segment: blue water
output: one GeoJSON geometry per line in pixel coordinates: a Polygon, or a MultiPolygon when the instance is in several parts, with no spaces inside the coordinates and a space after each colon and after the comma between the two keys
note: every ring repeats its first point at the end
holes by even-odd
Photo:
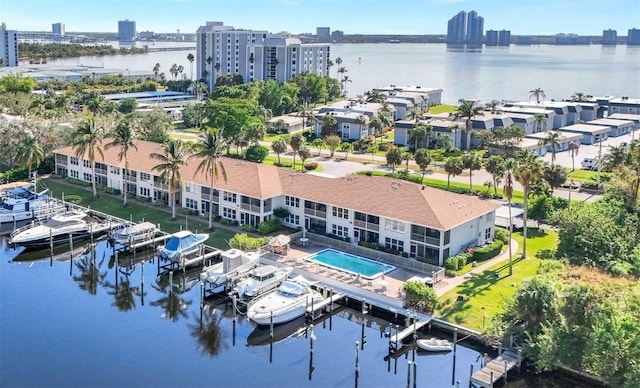
{"type": "MultiPolygon", "coordinates": [[[[402,386],[406,385],[407,359],[403,356],[387,365],[388,339],[382,335],[388,323],[353,311],[346,309],[317,325],[314,330],[312,373],[309,378],[310,336],[302,334],[290,337],[300,326],[276,328],[276,341],[271,347],[267,338],[261,342],[253,324],[239,315],[234,328],[233,311],[231,304],[207,302],[201,311],[199,270],[188,272],[184,283],[179,270],[173,274],[174,288],[169,286],[167,272],[158,272],[157,260],[135,265],[132,269],[117,268],[110,248],[103,242],[98,244],[94,254],[82,252],[69,262],[69,255],[56,253],[56,259],[49,260],[47,251],[24,253],[7,247],[4,239],[0,238],[0,381],[2,387],[29,386],[101,387],[248,386],[298,387],[354,386],[355,342],[360,341],[363,321],[366,344],[359,354],[360,372],[359,387],[402,386]]],[[[416,353],[418,386],[443,387],[452,385],[452,377],[466,387],[470,363],[477,369],[479,352],[459,345],[456,356],[456,369],[454,374],[453,353],[438,355],[416,353]]],[[[120,255],[120,263],[128,263],[128,257],[120,255]]]]}
{"type": "Polygon", "coordinates": [[[331,249],[325,249],[308,257],[307,260],[313,261],[333,268],[339,269],[352,274],[359,274],[365,278],[371,279],[379,275],[393,271],[395,267],[387,264],[375,262],[371,260],[358,256],[331,249]]]}

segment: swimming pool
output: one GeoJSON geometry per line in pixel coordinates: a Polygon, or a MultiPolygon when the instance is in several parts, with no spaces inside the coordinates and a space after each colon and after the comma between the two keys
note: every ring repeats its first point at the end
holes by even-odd
{"type": "Polygon", "coordinates": [[[332,249],[325,249],[305,258],[307,260],[350,273],[355,275],[359,274],[366,279],[371,279],[394,270],[394,266],[379,262],[355,255],[332,249]]]}

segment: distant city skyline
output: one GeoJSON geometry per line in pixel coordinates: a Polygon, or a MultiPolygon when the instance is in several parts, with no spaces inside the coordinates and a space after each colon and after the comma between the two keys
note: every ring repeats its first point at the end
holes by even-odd
{"type": "Polygon", "coordinates": [[[484,30],[510,30],[513,35],[552,35],[560,33],[573,33],[581,35],[601,35],[604,29],[616,29],[619,36],[625,36],[630,28],[640,28],[640,0],[609,0],[606,11],[602,11],[602,3],[596,0],[557,0],[553,1],[527,0],[512,1],[504,0],[400,0],[392,2],[387,0],[132,0],[60,0],[53,2],[46,0],[2,0],[0,4],[0,22],[5,21],[8,29],[23,31],[49,31],[52,23],[60,22],[65,24],[67,32],[117,32],[119,20],[129,19],[136,22],[138,31],[152,31],[160,33],[194,33],[198,27],[208,21],[220,21],[238,28],[265,30],[272,32],[315,33],[317,27],[328,27],[332,30],[342,30],[346,34],[446,34],[448,20],[459,12],[474,10],[484,17],[484,30]]]}

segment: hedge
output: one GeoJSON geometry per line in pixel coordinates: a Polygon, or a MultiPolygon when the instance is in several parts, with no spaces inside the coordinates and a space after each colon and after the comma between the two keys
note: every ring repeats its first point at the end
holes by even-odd
{"type": "Polygon", "coordinates": [[[498,255],[501,251],[503,244],[503,242],[499,240],[495,240],[494,242],[488,245],[481,247],[475,249],[472,255],[472,259],[475,261],[484,261],[494,257],[498,255]]]}

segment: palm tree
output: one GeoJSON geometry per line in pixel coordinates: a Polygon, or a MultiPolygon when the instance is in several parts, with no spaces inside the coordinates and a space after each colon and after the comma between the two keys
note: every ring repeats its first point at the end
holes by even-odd
{"type": "Polygon", "coordinates": [[[125,169],[122,178],[122,183],[123,205],[127,205],[127,196],[125,178],[129,173],[129,166],[127,156],[129,149],[132,148],[138,150],[136,143],[136,136],[134,132],[130,121],[128,120],[119,123],[111,134],[111,141],[105,145],[105,150],[114,147],[119,147],[118,158],[119,162],[124,160],[125,169]]]}
{"type": "Polygon", "coordinates": [[[390,149],[389,149],[387,153],[386,154],[386,160],[388,165],[392,167],[392,172],[394,175],[395,171],[395,167],[400,164],[401,164],[403,160],[402,157],[402,151],[399,147],[395,147],[390,149]]]}
{"type": "Polygon", "coordinates": [[[29,177],[31,177],[32,169],[35,164],[36,168],[44,159],[45,155],[44,151],[38,142],[36,138],[30,135],[26,135],[24,139],[21,140],[16,151],[16,159],[21,166],[28,168],[29,177]]]}
{"type": "Polygon", "coordinates": [[[491,113],[494,113],[496,110],[496,106],[497,108],[500,104],[500,101],[496,100],[492,100],[490,103],[486,103],[485,106],[485,108],[490,110],[491,113]]]}
{"type": "Polygon", "coordinates": [[[494,155],[488,159],[487,164],[485,168],[487,172],[488,172],[492,175],[494,191],[494,194],[497,195],[497,186],[500,182],[504,175],[505,171],[505,161],[502,156],[498,155],[494,155]]]}
{"type": "Polygon", "coordinates": [[[342,57],[337,57],[334,62],[334,63],[337,67],[337,71],[336,78],[338,77],[340,66],[343,62],[341,58],[342,57]]]}
{"type": "Polygon", "coordinates": [[[369,121],[367,116],[360,114],[362,115],[357,116],[355,120],[354,121],[355,124],[359,125],[359,132],[362,133],[362,131],[363,125],[368,123],[369,121]]]}
{"type": "Polygon", "coordinates": [[[534,116],[534,123],[538,133],[539,132],[540,132],[543,124],[546,128],[547,118],[544,114],[540,113],[536,113],[534,116]]]}
{"type": "Polygon", "coordinates": [[[343,89],[343,95],[347,96],[347,87],[346,89],[347,83],[352,82],[352,80],[348,78],[350,77],[345,75],[342,79],[343,89]]]}
{"type": "Polygon", "coordinates": [[[575,171],[575,156],[577,156],[579,151],[579,145],[573,142],[570,142],[568,146],[568,149],[570,153],[570,155],[572,159],[572,171],[575,171]]]}
{"type": "Polygon", "coordinates": [[[152,71],[153,71],[155,79],[156,81],[158,78],[158,74],[159,76],[161,66],[160,63],[156,63],[154,66],[152,71]]]}
{"type": "Polygon", "coordinates": [[[91,99],[85,104],[86,106],[88,111],[92,113],[93,117],[94,117],[103,113],[104,113],[105,109],[105,103],[103,98],[101,97],[96,97],[91,99]]]}
{"type": "Polygon", "coordinates": [[[296,160],[296,155],[301,148],[305,143],[305,139],[300,133],[296,133],[290,138],[289,143],[289,144],[293,151],[293,158],[294,156],[293,165],[293,169],[295,170],[296,169],[295,158],[296,160]]]}
{"type": "Polygon", "coordinates": [[[481,160],[479,156],[475,152],[467,151],[462,157],[463,168],[469,168],[469,175],[470,185],[469,189],[470,193],[473,189],[472,186],[472,182],[473,170],[479,170],[481,167],[481,160]]]}
{"type": "Polygon", "coordinates": [[[190,79],[193,79],[193,63],[195,59],[194,55],[191,53],[190,52],[187,56],[187,58],[190,63],[190,79]]]}
{"type": "Polygon", "coordinates": [[[571,96],[571,100],[573,101],[582,102],[584,97],[584,93],[580,92],[576,92],[571,96]]]}
{"type": "Polygon", "coordinates": [[[417,150],[416,151],[414,157],[416,163],[419,167],[422,172],[422,176],[421,183],[424,181],[424,177],[427,168],[431,162],[431,157],[429,153],[428,149],[422,148],[417,150]]]}
{"type": "Polygon", "coordinates": [[[516,154],[516,159],[517,165],[513,171],[513,174],[516,180],[522,185],[524,193],[523,214],[523,250],[522,257],[526,257],[527,224],[527,215],[528,197],[531,190],[531,186],[539,180],[543,175],[543,165],[540,159],[532,152],[528,150],[519,150],[516,154]]]}
{"type": "Polygon", "coordinates": [[[160,172],[160,178],[166,183],[168,183],[172,213],[172,219],[176,218],[175,201],[175,191],[181,187],[183,183],[180,171],[181,167],[187,165],[186,158],[187,152],[183,142],[178,139],[170,139],[162,146],[163,153],[154,153],[150,154],[151,158],[159,161],[160,163],[154,166],[152,170],[160,172]]]}
{"type": "Polygon", "coordinates": [[[550,146],[552,155],[551,161],[551,165],[555,165],[555,160],[557,149],[560,148],[560,142],[561,134],[558,130],[546,131],[546,136],[540,139],[537,145],[541,147],[546,147],[550,146]]]}
{"type": "Polygon", "coordinates": [[[448,175],[447,186],[447,190],[449,190],[450,184],[450,178],[453,174],[454,177],[461,174],[464,168],[461,160],[457,157],[448,158],[444,165],[444,168],[448,175]]]}
{"type": "Polygon", "coordinates": [[[546,96],[543,90],[539,87],[529,91],[530,95],[530,97],[534,97],[535,95],[536,101],[538,104],[540,102],[540,98],[546,98],[546,96]]]}
{"type": "Polygon", "coordinates": [[[466,118],[466,123],[465,130],[467,135],[466,150],[470,150],[471,141],[472,125],[472,118],[479,115],[483,115],[482,111],[482,107],[476,104],[475,102],[466,100],[461,100],[461,105],[459,105],[455,114],[460,117],[466,118]]]}
{"type": "Polygon", "coordinates": [[[348,157],[348,153],[352,151],[353,151],[353,144],[349,142],[345,141],[346,142],[342,142],[340,146],[341,151],[345,152],[345,156],[344,159],[346,160],[348,157]]]}
{"type": "Polygon", "coordinates": [[[409,136],[410,140],[413,140],[414,144],[414,151],[418,150],[419,141],[420,142],[426,137],[427,129],[427,125],[423,123],[418,123],[414,125],[414,126],[409,132],[409,136]]]}
{"type": "Polygon", "coordinates": [[[39,95],[35,95],[37,96],[34,96],[29,107],[29,111],[34,111],[36,115],[42,119],[43,117],[44,119],[44,115],[46,108],[46,101],[43,96],[39,95]]]}
{"type": "Polygon", "coordinates": [[[102,135],[101,129],[95,126],[93,117],[80,125],[74,132],[72,138],[72,147],[75,152],[76,157],[83,159],[87,156],[91,169],[91,177],[93,193],[94,197],[97,197],[97,193],[95,175],[95,159],[97,154],[104,160],[104,155],[101,147],[102,135]]]}
{"type": "Polygon", "coordinates": [[[512,221],[511,208],[513,193],[513,171],[517,165],[516,161],[512,158],[508,158],[504,163],[505,178],[504,193],[508,201],[509,221],[509,275],[512,276],[512,248],[511,244],[513,227],[512,221]]]}
{"type": "Polygon", "coordinates": [[[402,161],[405,162],[405,171],[408,172],[409,170],[409,165],[410,161],[414,159],[414,157],[412,153],[405,147],[402,147],[402,151],[401,158],[402,156],[402,161]]]}
{"type": "Polygon", "coordinates": [[[309,148],[306,144],[303,144],[298,150],[297,152],[300,157],[303,166],[305,165],[305,161],[311,156],[311,152],[309,148]]]}
{"type": "MultiPolygon", "coordinates": [[[[214,183],[221,175],[226,183],[227,179],[226,172],[223,164],[220,159],[222,152],[226,146],[226,142],[221,130],[210,129],[202,139],[193,146],[195,152],[188,159],[196,158],[201,160],[194,173],[194,176],[200,173],[208,174],[210,179],[210,196],[213,197],[214,183]]],[[[213,205],[211,201],[209,212],[209,228],[212,229],[213,215],[213,205]]]]}
{"type": "Polygon", "coordinates": [[[407,117],[414,120],[414,123],[418,123],[417,122],[421,115],[421,111],[418,107],[414,106],[410,108],[409,109],[407,113],[407,117]]]}
{"type": "Polygon", "coordinates": [[[453,148],[457,148],[457,132],[458,134],[461,130],[462,129],[459,123],[456,122],[450,126],[449,129],[452,133],[453,137],[453,148]]]}
{"type": "Polygon", "coordinates": [[[371,119],[369,123],[369,127],[373,129],[374,133],[374,137],[380,136],[380,140],[382,143],[382,132],[384,125],[381,119],[378,115],[377,115],[372,118],[371,119]]]}
{"type": "Polygon", "coordinates": [[[280,156],[280,154],[285,153],[287,150],[287,143],[285,139],[284,138],[280,138],[272,142],[272,147],[273,151],[277,154],[278,160],[278,165],[281,165],[280,156]]]}

